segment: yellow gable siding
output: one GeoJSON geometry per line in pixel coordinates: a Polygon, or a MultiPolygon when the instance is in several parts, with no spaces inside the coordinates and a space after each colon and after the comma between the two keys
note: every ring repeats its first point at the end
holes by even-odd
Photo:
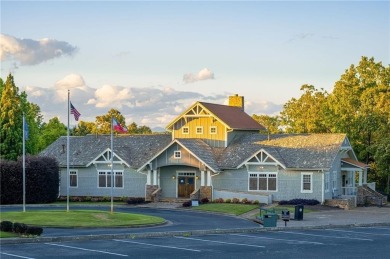
{"type": "Polygon", "coordinates": [[[226,133],[226,128],[223,124],[216,120],[211,117],[202,117],[198,118],[187,118],[187,124],[183,118],[179,120],[174,124],[173,129],[173,138],[192,138],[207,139],[212,140],[225,141],[226,133]],[[198,134],[196,133],[197,127],[203,127],[203,134],[198,134]],[[210,134],[210,127],[216,127],[216,134],[210,134]],[[188,134],[183,134],[183,127],[188,127],[188,134]]]}

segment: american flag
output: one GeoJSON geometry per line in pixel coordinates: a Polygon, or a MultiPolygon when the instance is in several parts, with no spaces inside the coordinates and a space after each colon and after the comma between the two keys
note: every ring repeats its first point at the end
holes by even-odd
{"type": "Polygon", "coordinates": [[[70,103],[70,113],[74,115],[75,120],[78,121],[79,118],[81,114],[79,113],[77,109],[73,106],[71,102],[70,103]]]}

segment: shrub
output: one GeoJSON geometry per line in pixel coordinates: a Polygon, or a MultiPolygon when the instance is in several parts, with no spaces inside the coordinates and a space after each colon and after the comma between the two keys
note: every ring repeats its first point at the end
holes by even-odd
{"type": "Polygon", "coordinates": [[[13,228],[13,223],[9,221],[2,221],[0,224],[0,230],[6,232],[12,232],[13,228]]]}
{"type": "Polygon", "coordinates": [[[233,198],[232,201],[232,203],[238,203],[241,201],[237,198],[233,198]]]}
{"type": "Polygon", "coordinates": [[[23,224],[25,223],[20,223],[16,222],[13,225],[13,232],[21,234],[24,234],[25,233],[27,229],[27,225],[23,224]]]}
{"type": "Polygon", "coordinates": [[[183,203],[182,206],[185,207],[191,207],[192,203],[191,201],[187,201],[183,203]]]}
{"type": "Polygon", "coordinates": [[[231,199],[227,199],[226,198],[225,203],[231,203],[231,199]]]}
{"type": "Polygon", "coordinates": [[[209,201],[210,200],[206,197],[201,199],[201,203],[208,203],[209,201]]]}
{"type": "Polygon", "coordinates": [[[277,203],[280,205],[316,205],[321,203],[317,200],[313,199],[293,199],[291,200],[282,200],[277,203]]]}
{"type": "Polygon", "coordinates": [[[219,199],[215,199],[214,202],[217,203],[224,203],[224,199],[222,198],[217,198],[219,199]]]}
{"type": "Polygon", "coordinates": [[[43,233],[43,229],[42,227],[28,226],[25,233],[26,235],[30,235],[39,236],[43,233]]]}
{"type": "Polygon", "coordinates": [[[255,200],[251,202],[253,203],[251,204],[256,204],[256,205],[261,203],[257,200],[255,200]]]}
{"type": "Polygon", "coordinates": [[[140,204],[145,203],[145,198],[141,197],[129,197],[127,200],[127,204],[140,204]]]}
{"type": "Polygon", "coordinates": [[[244,198],[240,201],[244,204],[249,204],[252,202],[246,198],[244,198]]]}
{"type": "MultiPolygon", "coordinates": [[[[53,158],[45,157],[27,156],[26,159],[26,203],[30,204],[39,203],[50,203],[56,201],[58,196],[59,182],[59,169],[58,162],[53,158]]],[[[0,194],[0,204],[21,204],[23,201],[23,162],[20,157],[17,161],[12,161],[0,160],[0,177],[1,181],[0,194]]]]}

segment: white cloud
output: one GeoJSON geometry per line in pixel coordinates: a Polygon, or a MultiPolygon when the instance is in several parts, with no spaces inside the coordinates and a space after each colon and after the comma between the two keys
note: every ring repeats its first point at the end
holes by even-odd
{"type": "Polygon", "coordinates": [[[183,77],[183,81],[186,83],[192,83],[203,80],[214,79],[214,73],[210,70],[207,68],[205,68],[201,70],[196,74],[190,73],[184,75],[183,77]]]}
{"type": "Polygon", "coordinates": [[[70,89],[74,88],[81,87],[85,86],[85,82],[82,76],[77,74],[71,74],[58,81],[55,84],[56,89],[70,89]]]}
{"type": "Polygon", "coordinates": [[[4,34],[0,34],[0,60],[3,61],[9,60],[16,61],[20,63],[20,65],[35,65],[51,59],[67,55],[72,56],[77,50],[77,48],[64,41],[59,41],[52,39],[44,38],[39,40],[27,39],[21,39],[8,35],[4,34]]]}

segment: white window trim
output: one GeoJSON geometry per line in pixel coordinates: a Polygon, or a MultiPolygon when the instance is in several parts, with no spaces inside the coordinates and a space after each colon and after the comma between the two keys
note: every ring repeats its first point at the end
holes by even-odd
{"type": "Polygon", "coordinates": [[[301,193],[313,193],[313,174],[312,172],[308,173],[306,172],[302,172],[301,175],[301,193]],[[310,190],[304,190],[303,187],[304,184],[303,183],[304,176],[310,176],[310,190]]]}
{"type": "Polygon", "coordinates": [[[217,134],[217,127],[215,126],[210,126],[210,134],[213,135],[217,134]],[[215,132],[212,132],[212,129],[215,129],[215,132]]]}
{"type": "MultiPolygon", "coordinates": [[[[97,171],[97,188],[102,189],[107,188],[111,188],[111,186],[107,186],[107,173],[109,173],[111,178],[111,170],[101,170],[97,171]],[[99,180],[100,172],[104,172],[106,177],[106,187],[100,187],[99,184],[99,180]]],[[[114,184],[113,188],[116,189],[124,189],[124,183],[125,179],[124,178],[124,174],[123,170],[115,170],[113,171],[114,175],[113,178],[114,184]],[[116,183],[115,185],[116,180],[115,177],[117,173],[121,173],[122,177],[122,187],[116,187],[116,183]]]]}
{"type": "Polygon", "coordinates": [[[181,151],[174,151],[174,159],[181,159],[181,151]]]}
{"type": "Polygon", "coordinates": [[[203,126],[197,126],[196,129],[196,134],[203,134],[203,126]],[[200,129],[200,132],[198,132],[198,129],[200,129]]]}
{"type": "Polygon", "coordinates": [[[78,170],[74,170],[73,169],[69,170],[69,178],[68,180],[69,188],[78,188],[78,170]],[[71,180],[70,182],[71,175],[75,175],[76,177],[76,186],[71,186],[70,184],[71,180]],[[73,172],[74,174],[71,173],[73,172]]]}
{"type": "Polygon", "coordinates": [[[182,127],[182,134],[184,135],[188,135],[189,133],[189,127],[182,127]],[[183,131],[186,129],[187,129],[187,132],[183,131]]]}
{"type": "MultiPolygon", "coordinates": [[[[248,191],[253,192],[260,192],[258,191],[265,192],[278,192],[278,172],[248,172],[248,191]],[[267,175],[266,180],[267,178],[267,190],[258,190],[260,189],[254,190],[250,190],[250,174],[257,174],[257,181],[259,181],[259,174],[265,174],[267,175]],[[276,176],[276,189],[274,190],[269,190],[268,185],[268,181],[270,173],[271,174],[275,174],[276,176]]],[[[258,186],[259,188],[259,183],[258,186]]],[[[273,176],[272,178],[274,178],[273,176]]]]}

